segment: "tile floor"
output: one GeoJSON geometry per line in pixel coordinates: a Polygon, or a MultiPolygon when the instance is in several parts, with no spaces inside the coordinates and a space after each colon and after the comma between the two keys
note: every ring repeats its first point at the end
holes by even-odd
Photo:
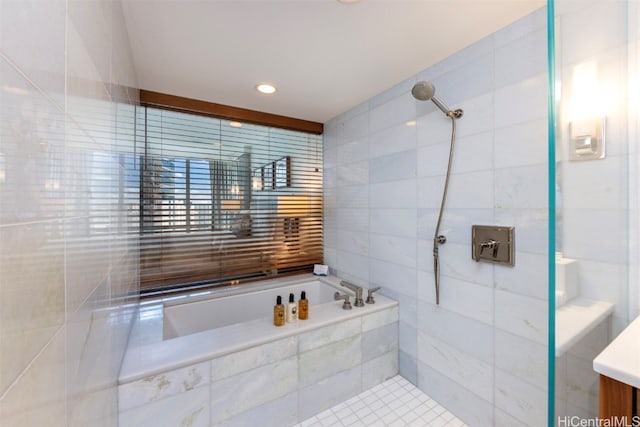
{"type": "Polygon", "coordinates": [[[356,396],[298,424],[293,427],[388,427],[404,426],[417,427],[463,427],[465,424],[405,379],[398,375],[356,396]]]}

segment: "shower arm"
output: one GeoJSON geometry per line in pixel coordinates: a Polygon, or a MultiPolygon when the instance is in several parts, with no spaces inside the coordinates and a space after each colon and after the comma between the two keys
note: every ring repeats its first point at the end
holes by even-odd
{"type": "Polygon", "coordinates": [[[436,298],[436,304],[439,305],[440,274],[439,251],[439,245],[446,243],[446,237],[439,234],[447,195],[450,176],[452,165],[455,141],[456,125],[455,123],[456,119],[462,116],[462,110],[459,109],[454,111],[450,110],[446,115],[451,119],[452,129],[452,133],[448,163],[442,200],[434,236],[433,245],[434,267],[435,288],[436,298]]]}
{"type": "Polygon", "coordinates": [[[450,110],[437,96],[433,95],[431,99],[431,100],[447,117],[454,118],[458,118],[462,117],[463,113],[463,110],[459,109],[454,110],[450,110]]]}

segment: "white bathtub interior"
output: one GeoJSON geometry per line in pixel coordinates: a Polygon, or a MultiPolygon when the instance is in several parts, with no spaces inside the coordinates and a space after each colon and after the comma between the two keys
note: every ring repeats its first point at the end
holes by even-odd
{"type": "Polygon", "coordinates": [[[163,329],[163,339],[170,339],[195,333],[245,322],[273,315],[273,307],[276,303],[277,296],[281,296],[283,304],[288,303],[289,293],[294,293],[296,303],[300,298],[301,292],[304,290],[311,306],[333,301],[336,288],[320,280],[312,280],[301,283],[292,284],[284,288],[279,284],[269,284],[259,287],[251,292],[238,293],[234,290],[226,292],[223,297],[214,297],[208,296],[194,302],[193,299],[168,302],[164,304],[163,329]]]}

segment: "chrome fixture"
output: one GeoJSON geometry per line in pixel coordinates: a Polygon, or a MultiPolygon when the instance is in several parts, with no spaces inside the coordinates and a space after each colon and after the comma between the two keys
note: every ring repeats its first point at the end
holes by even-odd
{"type": "Polygon", "coordinates": [[[373,297],[373,293],[381,289],[380,287],[374,287],[376,288],[372,288],[368,289],[368,295],[366,301],[367,304],[374,304],[375,302],[374,298],[373,297]]]}
{"type": "Polygon", "coordinates": [[[463,114],[463,110],[459,109],[453,110],[449,109],[435,94],[435,87],[430,81],[420,81],[413,86],[412,90],[412,94],[415,99],[422,101],[427,101],[431,100],[446,116],[453,118],[460,118],[463,114]]]}
{"type": "Polygon", "coordinates": [[[334,296],[334,300],[342,300],[343,298],[344,302],[342,308],[345,310],[351,310],[352,306],[349,300],[350,296],[349,294],[340,295],[340,293],[339,292],[335,292],[334,296]]]}
{"type": "Polygon", "coordinates": [[[343,281],[340,282],[340,285],[349,289],[355,293],[355,301],[354,305],[357,307],[362,307],[364,306],[363,297],[363,291],[362,287],[355,285],[343,280],[343,281]]]}
{"type": "Polygon", "coordinates": [[[477,262],[481,261],[511,266],[515,266],[515,250],[514,227],[488,226],[472,225],[472,258],[477,262]]]}
{"type": "Polygon", "coordinates": [[[600,117],[589,120],[586,119],[570,123],[569,156],[569,161],[595,160],[606,158],[606,117],[600,117]]]}
{"type": "Polygon", "coordinates": [[[427,101],[431,100],[447,117],[451,119],[452,127],[450,150],[442,199],[437,223],[434,236],[433,247],[436,304],[439,304],[440,276],[439,249],[439,245],[446,243],[446,237],[439,234],[449,183],[454,150],[456,127],[455,121],[463,116],[463,110],[459,109],[453,110],[449,109],[439,98],[435,96],[435,87],[430,81],[420,81],[414,85],[411,92],[414,98],[420,101],[427,101]]]}
{"type": "Polygon", "coordinates": [[[476,259],[476,261],[480,261],[479,260],[485,250],[486,249],[490,249],[492,253],[492,258],[496,258],[497,256],[498,251],[500,243],[500,242],[492,239],[488,239],[488,240],[479,244],[480,250],[478,255],[478,259],[476,259]]]}

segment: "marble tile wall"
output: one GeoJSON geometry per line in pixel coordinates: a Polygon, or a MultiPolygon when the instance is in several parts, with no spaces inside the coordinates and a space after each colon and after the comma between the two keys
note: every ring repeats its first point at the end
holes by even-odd
{"type": "Polygon", "coordinates": [[[556,46],[560,53],[556,59],[557,75],[561,85],[558,121],[558,200],[561,205],[559,235],[564,256],[579,260],[579,292],[584,297],[614,303],[614,311],[610,321],[592,332],[560,359],[556,359],[556,415],[592,417],[598,414],[599,375],[593,371],[592,360],[639,313],[638,234],[638,125],[640,121],[635,94],[639,83],[637,46],[640,9],[636,1],[607,2],[600,0],[581,3],[559,0],[555,2],[557,19],[556,46]],[[569,125],[576,112],[574,99],[587,89],[607,120],[606,159],[578,162],[568,161],[569,125]],[[575,68],[588,63],[594,64],[596,87],[574,87],[575,68]],[[581,33],[580,26],[596,19],[600,22],[587,38],[581,33]]]}
{"type": "MultiPolygon", "coordinates": [[[[638,93],[640,88],[640,4],[630,1],[628,18],[629,42],[629,76],[636,76],[629,79],[629,93],[638,93]]],[[[630,253],[635,255],[630,257],[630,270],[629,319],[635,319],[640,313],[640,249],[638,245],[639,238],[630,238],[630,253]]],[[[640,158],[637,154],[640,150],[640,105],[631,103],[631,108],[629,112],[629,140],[630,152],[635,154],[630,162],[630,177],[637,182],[640,171],[640,158]]],[[[629,231],[631,236],[638,236],[640,232],[640,191],[630,191],[630,214],[629,231]]]]}
{"type": "Polygon", "coordinates": [[[555,360],[556,377],[555,381],[556,417],[563,417],[578,416],[582,418],[594,418],[598,416],[599,402],[599,376],[593,370],[593,360],[608,344],[611,340],[612,335],[611,330],[613,320],[609,318],[608,322],[603,322],[590,332],[572,347],[563,355],[555,360]]]}
{"type": "Polygon", "coordinates": [[[136,193],[126,172],[136,168],[129,160],[135,153],[135,106],[138,100],[137,85],[120,5],[117,1],[31,0],[0,0],[0,402],[0,424],[19,426],[117,426],[117,376],[137,302],[138,279],[136,193]]]}
{"type": "Polygon", "coordinates": [[[544,7],[346,112],[325,124],[324,158],[325,176],[325,261],[335,273],[355,283],[381,287],[383,293],[399,301],[399,372],[470,426],[521,425],[537,426],[546,424],[547,394],[547,105],[546,14],[544,7]],[[415,101],[409,92],[416,81],[426,79],[434,82],[438,96],[452,108],[464,108],[464,117],[457,121],[457,138],[447,204],[441,229],[448,242],[441,246],[441,304],[435,306],[432,243],[444,182],[450,141],[451,123],[432,103],[415,101]],[[516,264],[514,268],[474,262],[471,258],[471,228],[473,224],[514,226],[516,230],[516,264]]]}
{"type": "Polygon", "coordinates": [[[620,332],[638,312],[637,307],[628,304],[630,294],[637,294],[637,273],[627,270],[636,257],[634,235],[629,232],[630,221],[635,221],[629,212],[637,201],[637,190],[633,175],[636,171],[632,160],[637,154],[636,140],[632,138],[638,114],[634,98],[627,96],[637,84],[637,74],[631,74],[634,58],[629,55],[633,47],[633,19],[637,12],[636,2],[621,1],[614,4],[600,0],[581,4],[558,0],[558,19],[562,24],[557,36],[559,49],[563,52],[556,61],[562,85],[559,118],[559,140],[560,197],[562,208],[562,249],[564,256],[579,260],[580,293],[589,298],[611,302],[615,305],[613,317],[614,336],[620,332]],[[592,63],[596,69],[597,88],[593,88],[593,94],[607,118],[607,135],[606,158],[598,161],[572,162],[567,160],[569,152],[568,141],[571,118],[575,115],[574,96],[574,73],[576,66],[592,63]],[[586,41],[580,34],[579,26],[598,18],[600,24],[586,41]],[[601,242],[599,247],[594,246],[595,241],[601,242]]]}
{"type": "Polygon", "coordinates": [[[330,325],[183,368],[119,385],[120,427],[136,427],[166,425],[214,426],[241,426],[256,425],[277,427],[294,425],[393,377],[398,371],[398,308],[394,307],[337,324],[330,325]]]}

